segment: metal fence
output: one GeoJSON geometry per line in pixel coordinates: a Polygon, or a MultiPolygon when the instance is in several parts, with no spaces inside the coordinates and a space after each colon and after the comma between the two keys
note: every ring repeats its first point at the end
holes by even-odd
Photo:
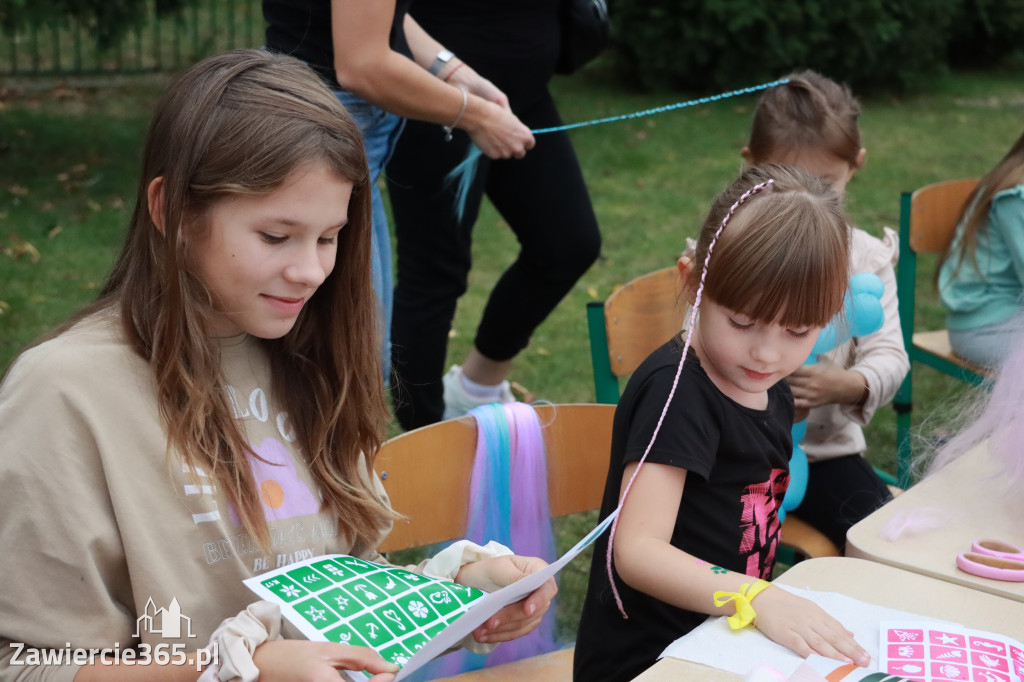
{"type": "Polygon", "coordinates": [[[14,34],[0,33],[0,76],[58,76],[112,74],[131,74],[177,70],[209,55],[235,48],[261,46],[264,39],[264,25],[260,0],[200,0],[176,14],[157,15],[155,0],[146,0],[146,25],[128,32],[118,44],[102,50],[87,27],[58,19],[45,25],[27,28],[14,34]]]}

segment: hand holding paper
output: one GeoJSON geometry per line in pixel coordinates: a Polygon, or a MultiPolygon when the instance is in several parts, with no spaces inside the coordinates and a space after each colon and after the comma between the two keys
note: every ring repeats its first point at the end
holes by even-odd
{"type": "MultiPolygon", "coordinates": [[[[472,632],[476,641],[483,643],[494,643],[508,641],[525,635],[538,626],[557,590],[554,578],[550,578],[525,599],[505,606],[472,632]]],[[[456,581],[488,592],[498,590],[546,567],[547,563],[539,558],[510,555],[474,562],[463,566],[456,581]]]]}

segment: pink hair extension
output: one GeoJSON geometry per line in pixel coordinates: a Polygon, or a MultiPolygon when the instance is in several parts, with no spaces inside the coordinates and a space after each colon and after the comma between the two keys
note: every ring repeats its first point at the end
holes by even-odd
{"type": "Polygon", "coordinates": [[[926,475],[939,470],[976,446],[987,440],[990,453],[997,462],[1000,470],[996,475],[1009,491],[1019,491],[1024,483],[1024,451],[1020,448],[1024,440],[1024,352],[1024,314],[1008,324],[1018,328],[1009,352],[1000,367],[994,382],[989,385],[990,391],[974,411],[976,417],[963,429],[940,448],[928,466],[926,475]]]}
{"type": "Polygon", "coordinates": [[[546,448],[541,425],[535,409],[522,401],[503,404],[509,423],[511,463],[510,469],[511,481],[511,538],[517,554],[540,557],[550,562],[556,559],[553,533],[551,531],[547,476],[546,448]]]}
{"type": "MultiPolygon", "coordinates": [[[[503,404],[494,403],[475,408],[469,413],[477,422],[477,443],[470,485],[470,503],[467,521],[466,539],[482,544],[493,539],[511,548],[519,555],[539,557],[550,563],[556,559],[554,538],[549,510],[545,440],[537,413],[531,406],[520,402],[503,404]]],[[[445,678],[467,671],[546,653],[557,649],[554,638],[554,609],[547,611],[536,629],[524,636],[504,644],[486,657],[465,651],[455,652],[434,661],[413,677],[418,680],[445,678]]]]}
{"type": "MultiPolygon", "coordinates": [[[[541,424],[534,408],[522,402],[512,402],[503,405],[509,424],[511,505],[509,522],[511,546],[517,554],[542,558],[550,563],[556,559],[554,536],[551,524],[548,494],[546,450],[541,424]]],[[[554,609],[550,609],[544,616],[539,626],[527,635],[505,643],[487,657],[487,666],[509,662],[549,652],[556,649],[554,637],[554,609]]]]}
{"type": "Polygon", "coordinates": [[[878,534],[884,540],[892,542],[905,535],[915,535],[939,528],[949,523],[949,513],[936,507],[924,507],[919,509],[902,510],[895,514],[893,518],[879,529],[878,534]]]}
{"type": "MultiPolygon", "coordinates": [[[[724,216],[721,224],[716,231],[708,247],[692,309],[683,349],[676,371],[671,388],[649,442],[622,495],[617,509],[622,509],[632,486],[656,439],[676,390],[690,345],[703,292],[712,252],[720,236],[739,207],[752,196],[762,190],[768,188],[774,183],[770,178],[767,182],[759,183],[743,193],[724,216]]],[[[624,619],[628,617],[615,583],[612,567],[613,553],[613,544],[621,515],[612,522],[606,555],[606,569],[615,602],[624,619]]]]}

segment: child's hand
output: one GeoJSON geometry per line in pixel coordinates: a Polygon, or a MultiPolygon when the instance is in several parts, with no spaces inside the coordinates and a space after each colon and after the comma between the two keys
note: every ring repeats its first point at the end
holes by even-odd
{"type": "MultiPolygon", "coordinates": [[[[524,599],[504,607],[473,632],[475,640],[482,643],[495,643],[512,640],[529,633],[539,625],[557,591],[554,579],[550,579],[524,599]]],[[[538,558],[509,555],[479,561],[463,566],[457,579],[459,583],[490,591],[509,585],[547,566],[546,562],[538,558]]]]}
{"type": "Polygon", "coordinates": [[[298,640],[279,640],[266,642],[257,647],[253,654],[253,661],[259,670],[259,679],[263,682],[274,682],[299,679],[303,682],[338,682],[338,670],[367,671],[374,675],[371,679],[375,682],[390,682],[400,667],[386,661],[371,648],[326,642],[314,642],[298,640]]]}
{"type": "Polygon", "coordinates": [[[863,374],[847,369],[826,358],[821,358],[817,363],[800,366],[786,378],[792,391],[796,408],[812,408],[829,404],[855,404],[863,398],[867,389],[866,381],[863,374]]]}
{"type": "Polygon", "coordinates": [[[851,663],[864,667],[870,664],[870,655],[854,641],[853,635],[815,603],[773,586],[758,594],[752,603],[757,615],[753,625],[772,640],[790,649],[805,658],[813,653],[835,660],[851,663]]]}

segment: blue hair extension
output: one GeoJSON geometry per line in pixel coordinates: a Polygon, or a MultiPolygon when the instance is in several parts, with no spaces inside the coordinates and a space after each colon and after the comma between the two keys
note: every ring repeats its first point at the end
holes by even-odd
{"type": "Polygon", "coordinates": [[[510,468],[510,445],[509,424],[502,404],[494,403],[476,408],[469,413],[477,422],[477,445],[472,474],[467,538],[479,542],[495,540],[507,546],[511,545],[511,533],[508,521],[511,513],[510,468]]]}
{"type": "MultiPolygon", "coordinates": [[[[569,124],[530,130],[535,135],[570,130],[583,127],[638,118],[708,103],[772,88],[790,82],[787,77],[767,83],[743,88],[709,96],[629,113],[569,124]]],[[[466,158],[448,173],[445,179],[445,186],[455,185],[455,199],[454,212],[460,222],[463,218],[469,190],[475,178],[480,159],[483,153],[477,145],[471,144],[466,158]]]]}
{"type": "Polygon", "coordinates": [[[483,153],[479,147],[471,143],[466,158],[450,171],[445,179],[445,186],[455,186],[455,203],[454,208],[457,219],[461,222],[464,215],[469,192],[475,178],[478,166],[483,153]]]}

